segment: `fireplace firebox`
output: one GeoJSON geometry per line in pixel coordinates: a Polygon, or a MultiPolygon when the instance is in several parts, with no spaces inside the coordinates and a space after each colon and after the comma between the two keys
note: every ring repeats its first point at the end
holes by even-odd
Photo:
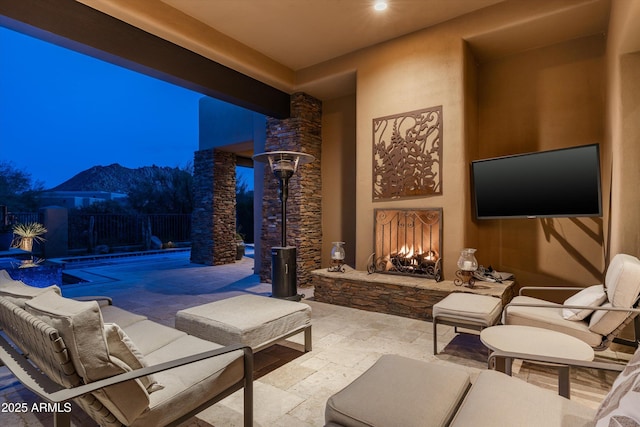
{"type": "Polygon", "coordinates": [[[427,208],[425,209],[374,209],[374,252],[369,263],[369,271],[374,272],[415,276],[421,276],[438,281],[442,280],[441,267],[442,239],[442,208],[427,208]]]}

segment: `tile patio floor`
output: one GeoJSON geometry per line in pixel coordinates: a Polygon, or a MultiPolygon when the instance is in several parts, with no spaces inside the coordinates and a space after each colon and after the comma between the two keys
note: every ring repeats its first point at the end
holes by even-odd
{"type": "MultiPolygon", "coordinates": [[[[432,323],[320,303],[312,300],[313,289],[299,288],[300,293],[307,294],[304,302],[312,306],[313,352],[301,353],[302,335],[291,338],[291,343],[266,349],[256,356],[256,368],[268,372],[254,381],[255,426],[302,427],[323,425],[325,403],[328,397],[345,386],[372,365],[384,353],[394,353],[440,364],[457,365],[475,375],[486,367],[486,351],[475,334],[456,335],[450,327],[438,326],[438,341],[441,351],[436,357],[432,355],[432,323]],[[288,361],[278,363],[284,354],[288,361]]],[[[231,265],[212,267],[190,264],[187,253],[119,261],[112,264],[74,270],[73,274],[89,279],[91,283],[63,286],[64,296],[105,295],[112,297],[115,305],[147,316],[153,320],[173,327],[175,313],[180,309],[245,293],[269,296],[271,288],[270,284],[262,284],[252,270],[253,260],[248,257],[231,265]]],[[[612,384],[616,374],[582,369],[572,372],[572,398],[593,407],[597,406],[612,384]]],[[[242,393],[238,392],[201,413],[182,426],[199,427],[242,426],[242,393]]],[[[515,362],[513,375],[546,388],[556,390],[557,382],[554,371],[532,364],[515,362]]],[[[0,368],[0,402],[33,402],[37,399],[18,383],[5,368],[0,368]]],[[[51,426],[52,418],[44,414],[12,414],[0,412],[0,426],[51,426]]],[[[95,425],[76,406],[73,421],[76,426],[95,425]]],[[[611,353],[604,356],[628,357],[627,353],[611,353]]]]}

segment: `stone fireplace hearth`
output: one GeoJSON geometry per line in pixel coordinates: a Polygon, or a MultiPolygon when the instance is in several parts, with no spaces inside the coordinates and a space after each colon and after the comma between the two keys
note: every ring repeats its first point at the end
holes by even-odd
{"type": "Polygon", "coordinates": [[[425,209],[374,209],[374,253],[370,268],[374,272],[424,277],[438,281],[442,279],[441,270],[442,228],[442,208],[427,208],[425,209]]]}
{"type": "Polygon", "coordinates": [[[344,272],[330,272],[326,269],[319,269],[311,272],[313,279],[315,301],[383,313],[425,320],[432,320],[432,306],[453,292],[465,292],[496,297],[501,299],[503,306],[510,302],[514,295],[514,281],[504,281],[500,283],[481,282],[472,288],[464,286],[456,286],[453,281],[445,280],[439,282],[418,275],[412,276],[407,275],[395,276],[388,274],[369,273],[355,270],[350,267],[346,267],[344,272]]]}

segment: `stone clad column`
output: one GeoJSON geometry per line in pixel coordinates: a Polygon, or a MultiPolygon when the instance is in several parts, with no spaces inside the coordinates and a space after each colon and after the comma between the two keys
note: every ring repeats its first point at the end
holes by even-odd
{"type": "MultiPolygon", "coordinates": [[[[321,131],[322,109],[321,101],[303,93],[297,93],[291,96],[291,117],[283,120],[268,118],[265,151],[296,151],[311,154],[316,158],[314,162],[301,166],[289,182],[289,198],[287,204],[287,244],[297,247],[297,277],[299,286],[311,285],[312,280],[310,272],[321,267],[322,224],[321,219],[321,131]]],[[[281,245],[281,206],[278,194],[278,181],[269,168],[265,166],[262,229],[262,244],[260,277],[262,281],[271,282],[271,247],[281,245]]]]}
{"type": "Polygon", "coordinates": [[[221,265],[235,262],[236,252],[235,234],[236,230],[236,196],[235,192],[236,182],[236,159],[235,154],[214,149],[195,151],[194,160],[194,209],[192,215],[192,237],[191,262],[208,265],[221,265]]]}

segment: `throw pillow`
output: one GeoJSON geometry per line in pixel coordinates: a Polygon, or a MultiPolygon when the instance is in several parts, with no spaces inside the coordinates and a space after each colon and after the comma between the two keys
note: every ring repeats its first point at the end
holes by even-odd
{"type": "MultiPolygon", "coordinates": [[[[586,288],[577,293],[564,301],[564,305],[585,306],[589,306],[596,307],[601,305],[608,299],[604,289],[604,285],[600,284],[586,288]]],[[[595,310],[591,309],[567,308],[563,308],[562,312],[564,319],[576,321],[579,321],[584,319],[591,314],[595,310]]]]}
{"type": "Polygon", "coordinates": [[[636,351],[634,355],[623,371],[619,375],[614,382],[611,389],[601,404],[596,414],[596,427],[623,426],[635,427],[640,426],[640,351],[636,351]]]}
{"type": "MultiPolygon", "coordinates": [[[[105,323],[104,328],[108,349],[110,356],[115,357],[122,361],[132,370],[143,368],[148,366],[141,352],[135,344],[117,324],[113,323],[105,323]]],[[[165,387],[158,383],[152,375],[139,378],[149,393],[163,389],[165,387]]]]}
{"type": "MultiPolygon", "coordinates": [[[[46,292],[26,302],[25,307],[26,311],[58,330],[69,351],[74,367],[83,380],[88,383],[120,374],[132,370],[120,360],[110,357],[104,333],[102,316],[97,301],[78,301],[62,297],[53,292],[46,292]]],[[[140,381],[136,380],[116,384],[91,393],[125,425],[129,425],[149,406],[149,396],[145,388],[140,381]]]]}

